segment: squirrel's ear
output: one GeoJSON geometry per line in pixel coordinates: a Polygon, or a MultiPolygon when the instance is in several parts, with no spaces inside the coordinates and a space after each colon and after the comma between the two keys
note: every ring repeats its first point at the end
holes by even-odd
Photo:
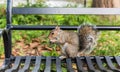
{"type": "Polygon", "coordinates": [[[57,27],[54,29],[59,30],[60,30],[60,27],[59,26],[55,26],[57,27]]]}

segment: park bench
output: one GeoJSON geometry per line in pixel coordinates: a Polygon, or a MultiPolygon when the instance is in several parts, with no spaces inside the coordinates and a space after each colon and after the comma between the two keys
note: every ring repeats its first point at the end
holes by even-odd
{"type": "MultiPolygon", "coordinates": [[[[81,15],[85,14],[94,15],[119,15],[120,13],[120,8],[28,8],[20,7],[22,8],[16,7],[12,7],[12,0],[7,0],[7,13],[6,11],[7,16],[6,18],[7,20],[6,29],[1,30],[0,33],[2,35],[4,44],[5,59],[3,64],[1,68],[0,67],[0,72],[2,72],[43,72],[39,70],[42,62],[45,66],[43,71],[46,72],[52,72],[51,69],[51,65],[54,64],[55,64],[56,68],[56,72],[62,72],[62,66],[63,64],[66,65],[66,68],[68,72],[74,72],[74,69],[72,68],[72,64],[75,64],[77,68],[76,68],[78,72],[101,72],[120,72],[120,71],[119,67],[116,67],[114,65],[115,62],[118,66],[120,66],[120,57],[118,56],[85,56],[77,57],[73,59],[69,58],[62,60],[59,59],[59,57],[55,57],[49,56],[48,57],[42,56],[12,56],[11,54],[12,48],[11,43],[12,30],[50,30],[54,29],[55,26],[46,25],[48,26],[42,25],[37,26],[21,25],[12,25],[12,15],[15,14],[77,14],[81,15]],[[85,64],[87,69],[85,71],[84,65],[85,64]],[[21,63],[23,66],[24,67],[20,67],[21,63]],[[104,67],[104,65],[107,65],[107,67],[104,67]],[[31,71],[30,70],[31,66],[32,67],[31,71]],[[96,66],[98,67],[95,67],[96,66]]],[[[120,30],[120,26],[97,26],[95,27],[99,30],[120,30]]],[[[64,30],[76,30],[77,28],[77,26],[59,26],[64,30]]]]}

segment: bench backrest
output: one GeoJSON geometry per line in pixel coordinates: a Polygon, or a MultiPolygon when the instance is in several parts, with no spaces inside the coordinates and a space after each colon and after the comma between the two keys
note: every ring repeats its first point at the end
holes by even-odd
{"type": "MultiPolygon", "coordinates": [[[[92,15],[119,15],[120,13],[120,8],[24,8],[16,7],[12,7],[12,0],[7,0],[7,22],[6,27],[8,30],[8,34],[10,39],[9,40],[10,44],[7,44],[10,46],[6,46],[5,49],[5,57],[8,58],[11,56],[11,42],[12,44],[11,39],[11,30],[50,30],[54,28],[56,26],[49,26],[51,25],[46,26],[42,25],[43,26],[38,25],[40,26],[35,26],[21,25],[23,26],[19,25],[12,25],[12,15],[15,14],[77,14],[81,15],[85,14],[92,15]]],[[[97,26],[95,27],[99,30],[120,30],[120,26],[97,26]]],[[[77,28],[77,26],[61,26],[62,29],[71,30],[76,30],[77,28]]]]}

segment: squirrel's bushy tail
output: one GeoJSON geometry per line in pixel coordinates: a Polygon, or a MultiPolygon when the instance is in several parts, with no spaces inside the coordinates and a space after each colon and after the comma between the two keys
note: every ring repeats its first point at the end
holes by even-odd
{"type": "Polygon", "coordinates": [[[93,50],[97,43],[99,32],[96,28],[95,30],[95,25],[89,24],[83,24],[79,26],[78,29],[79,43],[80,48],[80,52],[86,54],[90,54],[93,50]]]}

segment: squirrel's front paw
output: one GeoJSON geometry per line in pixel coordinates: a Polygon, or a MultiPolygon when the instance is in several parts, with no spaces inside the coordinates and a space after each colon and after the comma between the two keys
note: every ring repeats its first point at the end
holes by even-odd
{"type": "Polygon", "coordinates": [[[61,60],[66,58],[66,56],[61,56],[59,57],[61,60]]]}

